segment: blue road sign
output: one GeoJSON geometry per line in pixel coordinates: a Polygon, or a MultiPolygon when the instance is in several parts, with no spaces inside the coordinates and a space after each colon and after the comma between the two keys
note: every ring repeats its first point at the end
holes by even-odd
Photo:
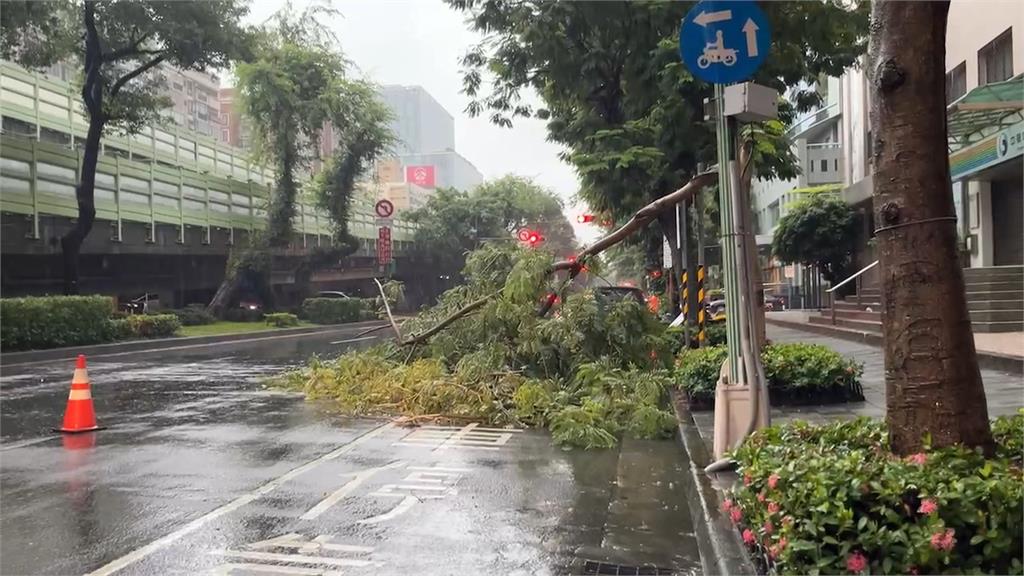
{"type": "Polygon", "coordinates": [[[704,0],[692,8],[683,20],[680,30],[680,56],[694,76],[710,83],[727,84],[746,80],[754,73],[764,60],[770,48],[771,29],[767,17],[753,0],[704,0]]]}

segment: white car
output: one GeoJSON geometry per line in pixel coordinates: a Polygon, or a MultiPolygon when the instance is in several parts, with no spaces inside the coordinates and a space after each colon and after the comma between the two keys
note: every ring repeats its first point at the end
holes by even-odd
{"type": "Polygon", "coordinates": [[[344,299],[348,299],[351,297],[344,292],[338,291],[321,291],[316,294],[315,298],[323,298],[344,299]]]}

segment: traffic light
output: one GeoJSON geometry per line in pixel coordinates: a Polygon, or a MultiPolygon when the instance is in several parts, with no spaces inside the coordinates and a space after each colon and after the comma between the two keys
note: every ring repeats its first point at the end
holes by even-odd
{"type": "Polygon", "coordinates": [[[577,216],[577,221],[579,224],[592,223],[595,219],[594,215],[590,214],[581,214],[577,216]]]}
{"type": "Polygon", "coordinates": [[[519,230],[516,237],[525,245],[531,248],[535,248],[544,241],[543,235],[538,231],[524,228],[519,230]]]}

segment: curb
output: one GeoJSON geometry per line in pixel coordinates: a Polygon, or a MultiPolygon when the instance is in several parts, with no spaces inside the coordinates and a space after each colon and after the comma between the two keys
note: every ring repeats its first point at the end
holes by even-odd
{"type": "Polygon", "coordinates": [[[300,336],[372,327],[386,324],[375,320],[371,321],[296,328],[287,328],[264,331],[205,336],[163,338],[150,340],[137,340],[113,343],[5,353],[0,354],[0,366],[9,367],[36,362],[66,359],[81,354],[99,356],[137,352],[151,352],[165,349],[208,344],[212,345],[226,343],[300,336]]]}
{"type": "MultiPolygon", "coordinates": [[[[859,342],[880,347],[884,345],[884,338],[881,334],[846,328],[780,319],[767,316],[766,322],[775,325],[833,337],[845,340],[859,342]]],[[[1024,357],[1013,356],[992,352],[976,351],[979,368],[988,369],[1016,374],[1024,374],[1024,357]]]]}
{"type": "Polygon", "coordinates": [[[687,491],[687,498],[696,535],[703,573],[707,575],[727,575],[758,574],[755,566],[740,541],[739,534],[728,518],[721,511],[721,500],[719,492],[712,484],[711,480],[702,469],[711,462],[706,446],[681,396],[673,389],[670,399],[678,424],[681,443],[690,463],[689,470],[694,488],[687,491]]]}

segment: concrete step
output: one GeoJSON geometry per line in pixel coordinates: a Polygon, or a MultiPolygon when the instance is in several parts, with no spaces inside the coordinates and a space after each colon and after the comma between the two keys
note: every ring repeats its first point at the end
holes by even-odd
{"type": "Polygon", "coordinates": [[[847,300],[840,300],[835,303],[837,310],[863,310],[870,308],[874,311],[878,311],[881,309],[881,305],[880,301],[867,298],[862,300],[861,304],[858,304],[855,299],[847,300]]]}
{"type": "Polygon", "coordinates": [[[1024,295],[1021,290],[1001,290],[973,291],[969,287],[966,292],[967,301],[1004,300],[1020,300],[1024,295]]]}
{"type": "Polygon", "coordinates": [[[1015,321],[1007,322],[974,322],[972,319],[972,328],[975,333],[990,333],[1019,332],[1024,331],[1024,322],[1015,321]]]}
{"type": "Polygon", "coordinates": [[[1024,266],[995,266],[997,267],[969,268],[964,269],[964,276],[967,281],[977,280],[988,281],[996,280],[1001,281],[1024,280],[1024,266]]]}
{"type": "Polygon", "coordinates": [[[1024,308],[1020,309],[1004,310],[971,311],[970,315],[972,322],[1024,322],[1024,308]]]}
{"type": "Polygon", "coordinates": [[[968,301],[968,309],[972,312],[978,311],[1001,310],[1018,310],[1024,308],[1024,301],[1021,299],[1009,299],[1007,300],[982,300],[968,301]]]}
{"type": "Polygon", "coordinates": [[[1024,282],[1018,281],[984,281],[966,281],[966,292],[977,292],[998,291],[1017,292],[1024,295],[1024,282]]]}
{"type": "MultiPolygon", "coordinates": [[[[836,318],[840,319],[861,320],[881,322],[881,316],[880,311],[851,310],[847,309],[841,309],[837,307],[836,312],[836,318]]],[[[831,319],[832,315],[831,310],[822,310],[820,315],[831,319]]]]}
{"type": "MultiPolygon", "coordinates": [[[[836,318],[835,326],[854,329],[869,332],[882,333],[881,322],[861,320],[842,319],[836,318]]],[[[830,317],[818,316],[810,316],[808,319],[811,324],[832,326],[833,325],[830,317]]]]}

